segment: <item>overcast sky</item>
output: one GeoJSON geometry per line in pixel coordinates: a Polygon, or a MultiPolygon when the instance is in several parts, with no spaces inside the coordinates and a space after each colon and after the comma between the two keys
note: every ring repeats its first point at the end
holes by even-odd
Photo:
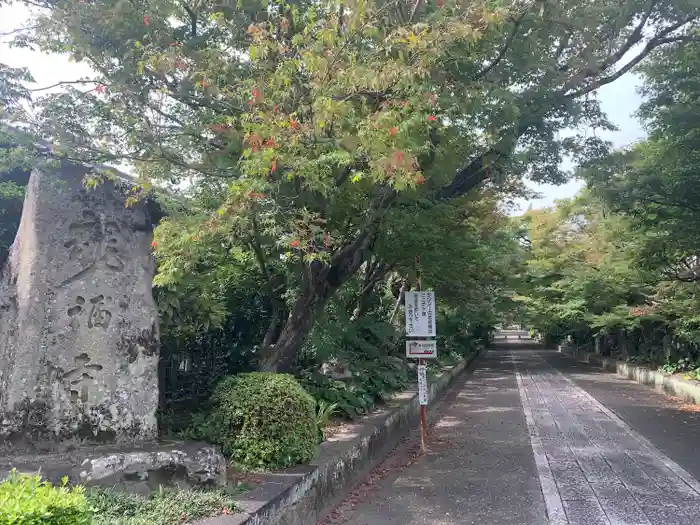
{"type": "MultiPolygon", "coordinates": [[[[612,141],[616,147],[626,146],[644,137],[644,131],[633,115],[640,105],[641,99],[636,91],[637,78],[627,74],[619,80],[602,88],[598,95],[604,110],[612,122],[620,129],[616,132],[598,132],[601,137],[612,141]]],[[[0,38],[0,61],[13,67],[28,67],[37,82],[37,87],[47,86],[62,81],[73,80],[90,75],[90,69],[83,64],[71,63],[65,56],[44,54],[23,49],[10,49],[4,42],[9,38],[0,38]]],[[[531,202],[534,208],[552,205],[555,200],[573,196],[583,185],[578,181],[574,181],[560,186],[546,185],[532,185],[536,190],[542,194],[542,198],[531,202]]],[[[26,23],[30,13],[25,7],[18,4],[0,7],[0,34],[16,29],[26,23]]],[[[523,212],[528,206],[529,202],[521,202],[523,212]]]]}

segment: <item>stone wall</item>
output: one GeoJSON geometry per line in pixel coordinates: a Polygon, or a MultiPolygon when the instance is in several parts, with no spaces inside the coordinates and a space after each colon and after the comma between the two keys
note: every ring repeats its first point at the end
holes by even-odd
{"type": "Polygon", "coordinates": [[[106,181],[95,189],[86,189],[82,183],[87,167],[65,164],[61,168],[32,172],[27,188],[19,231],[0,276],[0,442],[20,448],[86,440],[118,441],[143,440],[156,436],[156,412],[158,405],[158,332],[157,311],[152,295],[152,281],[155,269],[151,254],[152,222],[146,203],[125,207],[127,183],[106,181]]]}

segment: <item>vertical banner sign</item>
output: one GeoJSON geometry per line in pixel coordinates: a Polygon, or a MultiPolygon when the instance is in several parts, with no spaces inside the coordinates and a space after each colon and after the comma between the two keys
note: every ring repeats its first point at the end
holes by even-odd
{"type": "Polygon", "coordinates": [[[406,335],[409,337],[436,337],[435,316],[435,303],[434,292],[428,291],[415,291],[413,292],[405,292],[405,315],[406,335]]]}
{"type": "Polygon", "coordinates": [[[427,375],[426,377],[426,364],[418,364],[417,367],[418,376],[419,398],[419,404],[422,406],[427,406],[428,402],[427,375]]]}

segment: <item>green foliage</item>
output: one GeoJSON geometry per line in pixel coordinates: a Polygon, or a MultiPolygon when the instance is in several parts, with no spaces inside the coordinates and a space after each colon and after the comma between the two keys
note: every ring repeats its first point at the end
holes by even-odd
{"type": "Polygon", "coordinates": [[[42,481],[40,475],[24,475],[13,471],[8,478],[0,483],[0,525],[89,525],[91,521],[91,511],[82,488],[78,487],[68,487],[66,479],[60,486],[53,486],[50,482],[42,481]]]}
{"type": "Polygon", "coordinates": [[[320,402],[336,404],[338,414],[348,419],[353,419],[366,413],[378,403],[386,402],[398,391],[403,390],[409,383],[409,369],[406,362],[397,357],[386,356],[369,361],[360,361],[356,360],[348,365],[352,373],[352,378],[345,380],[334,380],[318,372],[308,371],[302,372],[300,380],[308,392],[320,402]]]}
{"type": "Polygon", "coordinates": [[[87,499],[93,511],[93,520],[90,525],[179,525],[193,522],[206,517],[218,516],[227,511],[235,511],[234,495],[225,489],[160,490],[149,496],[145,496],[105,489],[91,489],[86,492],[87,499]]]}
{"type": "Polygon", "coordinates": [[[583,191],[576,199],[558,202],[557,210],[542,210],[530,212],[522,219],[526,224],[530,244],[524,279],[520,285],[518,300],[521,304],[523,318],[549,341],[558,342],[569,335],[577,342],[584,342],[596,334],[605,335],[621,330],[635,330],[643,322],[653,320],[653,312],[645,308],[651,288],[648,284],[649,275],[635,264],[636,247],[630,240],[631,222],[624,217],[608,214],[604,202],[583,191]]]}
{"type": "Polygon", "coordinates": [[[697,369],[698,365],[689,357],[683,357],[675,361],[669,361],[663,364],[660,368],[663,371],[669,373],[687,372],[688,371],[697,369]]]}
{"type": "Polygon", "coordinates": [[[189,431],[190,436],[206,439],[222,446],[224,454],[244,468],[258,469],[281,468],[306,463],[313,458],[318,434],[316,402],[291,375],[256,372],[225,377],[217,386],[212,397],[210,410],[198,417],[189,431]]]}
{"type": "Polygon", "coordinates": [[[700,197],[694,189],[700,182],[700,158],[692,153],[700,147],[697,122],[700,117],[700,49],[696,42],[680,38],[672,45],[653,55],[642,69],[645,101],[639,113],[649,132],[648,138],[623,151],[605,153],[583,164],[579,170],[589,186],[574,199],[557,203],[556,209],[532,211],[518,220],[527,231],[528,242],[525,279],[520,289],[525,318],[539,331],[554,341],[569,336],[578,344],[589,343],[597,335],[604,350],[629,361],[655,367],[671,357],[661,368],[667,371],[695,374],[695,347],[700,341],[700,304],[697,293],[700,274],[698,255],[700,251],[700,197]]]}
{"type": "Polygon", "coordinates": [[[24,199],[24,188],[14,182],[10,181],[6,181],[4,182],[0,182],[0,199],[24,199]]]}
{"type": "Polygon", "coordinates": [[[323,401],[319,401],[317,409],[317,414],[316,418],[317,426],[322,430],[326,426],[327,426],[331,419],[337,412],[338,407],[337,403],[327,403],[323,401]]]}
{"type": "Polygon", "coordinates": [[[52,155],[81,159],[93,164],[116,163],[130,168],[144,187],[166,186],[196,202],[188,217],[170,220],[156,235],[161,309],[168,329],[182,323],[182,339],[196,337],[242,313],[233,311],[226,291],[248,290],[244,319],[255,319],[249,335],[260,347],[264,367],[290,369],[314,323],[291,326],[289,320],[320,317],[330,298],[347,286],[357,286],[356,274],[378,262],[407,279],[414,254],[422,246],[441,261],[423,274],[440,296],[480,305],[493,290],[472,283],[489,280],[503,269],[495,242],[472,242],[489,213],[477,213],[462,197],[481,183],[486,200],[475,199],[477,208],[527,194],[522,178],[561,183],[568,176],[559,168],[566,153],[578,160],[598,156],[604,145],[592,133],[561,134],[562,129],[610,127],[593,93],[654,50],[689,36],[699,8],[687,0],[633,1],[594,0],[536,3],[516,1],[428,2],[408,11],[405,3],[381,0],[296,2],[244,0],[233,9],[218,2],[195,2],[190,6],[170,1],[121,2],[68,0],[42,3],[29,28],[17,34],[13,45],[64,54],[91,67],[95,74],[29,100],[28,71],[0,66],[0,119],[30,128],[55,145],[52,155]],[[486,257],[488,264],[454,263],[486,257]],[[368,264],[375,247],[382,255],[368,264]],[[574,27],[561,20],[578,20],[574,27]]]}
{"type": "Polygon", "coordinates": [[[660,361],[659,353],[652,349],[648,349],[640,352],[636,355],[626,356],[625,361],[636,364],[653,368],[659,367],[660,361]]]}
{"type": "Polygon", "coordinates": [[[322,442],[324,438],[324,430],[330,423],[332,419],[338,412],[338,403],[328,403],[323,400],[317,402],[317,410],[316,421],[319,432],[319,442],[322,442]]]}

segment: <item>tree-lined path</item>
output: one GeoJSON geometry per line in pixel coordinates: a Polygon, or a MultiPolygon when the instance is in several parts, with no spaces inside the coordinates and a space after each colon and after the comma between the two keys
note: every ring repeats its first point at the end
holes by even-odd
{"type": "Polygon", "coordinates": [[[371,477],[371,481],[336,510],[329,523],[406,525],[499,524],[641,524],[688,525],[696,522],[700,511],[700,465],[692,459],[692,448],[700,434],[700,418],[663,395],[642,386],[608,375],[539,346],[524,337],[499,341],[430,413],[434,428],[427,454],[413,459],[414,439],[400,445],[371,477]],[[665,430],[681,426],[681,435],[667,436],[665,430]]]}

